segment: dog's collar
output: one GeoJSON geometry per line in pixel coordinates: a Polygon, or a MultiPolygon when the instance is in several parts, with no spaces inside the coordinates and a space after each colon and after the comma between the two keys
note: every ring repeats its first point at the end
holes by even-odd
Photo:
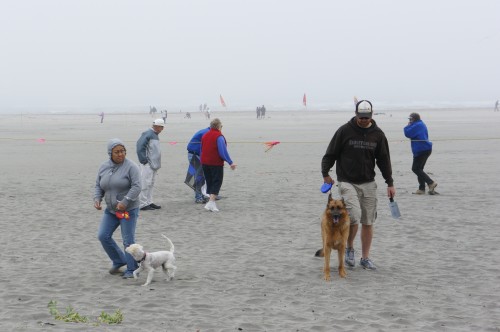
{"type": "Polygon", "coordinates": [[[139,262],[139,264],[145,261],[147,253],[146,251],[144,254],[144,255],[141,260],[137,261],[138,264],[139,262]]]}

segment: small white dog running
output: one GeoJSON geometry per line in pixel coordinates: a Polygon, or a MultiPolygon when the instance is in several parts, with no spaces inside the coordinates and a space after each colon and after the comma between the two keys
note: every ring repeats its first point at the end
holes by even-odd
{"type": "Polygon", "coordinates": [[[143,271],[147,271],[147,279],[143,286],[149,285],[152,281],[155,269],[162,266],[163,271],[167,276],[167,281],[171,280],[174,276],[176,268],[175,263],[174,246],[170,239],[166,235],[161,234],[168,242],[170,247],[169,251],[146,252],[140,244],[133,244],[125,249],[139,264],[139,268],[133,272],[134,279],[137,279],[138,274],[143,271]]]}

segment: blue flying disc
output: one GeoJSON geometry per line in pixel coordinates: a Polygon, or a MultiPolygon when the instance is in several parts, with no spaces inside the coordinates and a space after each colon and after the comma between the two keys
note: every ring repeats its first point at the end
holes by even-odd
{"type": "Polygon", "coordinates": [[[330,190],[332,186],[332,184],[328,183],[324,183],[321,187],[321,192],[323,193],[327,193],[329,190],[330,192],[330,190]]]}

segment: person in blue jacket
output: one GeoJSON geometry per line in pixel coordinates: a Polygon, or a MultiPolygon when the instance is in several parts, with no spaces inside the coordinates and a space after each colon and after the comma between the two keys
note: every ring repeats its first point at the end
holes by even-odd
{"type": "Polygon", "coordinates": [[[411,139],[411,146],[413,157],[412,171],[417,175],[419,185],[419,189],[412,194],[422,195],[425,194],[425,185],[427,184],[429,189],[428,193],[432,195],[436,193],[435,190],[437,183],[430,178],[428,174],[424,171],[424,167],[428,159],[432,152],[432,143],[428,137],[428,129],[418,113],[411,113],[408,119],[409,121],[408,125],[404,129],[404,133],[406,137],[411,139]]]}
{"type": "MultiPolygon", "coordinates": [[[[202,136],[210,130],[210,127],[207,127],[196,132],[193,136],[189,142],[187,146],[188,156],[188,162],[191,163],[192,158],[196,158],[200,159],[201,153],[201,142],[202,136]]],[[[204,197],[202,191],[198,187],[195,191],[195,203],[203,204],[207,203],[208,199],[204,197]]]]}

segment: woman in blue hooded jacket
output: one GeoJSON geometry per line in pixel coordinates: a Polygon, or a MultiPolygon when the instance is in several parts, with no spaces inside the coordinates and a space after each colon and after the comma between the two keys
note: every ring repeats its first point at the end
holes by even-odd
{"type": "Polygon", "coordinates": [[[118,139],[111,139],[108,143],[107,150],[110,158],[102,164],[99,168],[95,185],[94,200],[94,207],[98,210],[102,210],[101,201],[105,200],[106,206],[98,231],[98,238],[108,256],[112,262],[112,266],[108,273],[115,275],[121,274],[120,269],[124,265],[128,266],[122,275],[125,278],[133,278],[133,271],[138,268],[138,264],[130,254],[121,249],[112,237],[115,230],[120,226],[124,249],[135,242],[135,232],[139,209],[139,196],[141,192],[141,179],[139,167],[132,161],[126,158],[126,149],[122,141],[118,139]]]}
{"type": "Polygon", "coordinates": [[[413,156],[412,170],[417,176],[419,185],[419,189],[412,194],[425,195],[425,184],[427,184],[429,188],[429,194],[435,194],[436,182],[432,180],[424,170],[426,162],[432,152],[432,142],[429,141],[427,128],[425,124],[421,119],[419,113],[411,113],[408,119],[409,121],[408,125],[404,129],[404,133],[406,137],[411,139],[411,145],[413,156]]]}

